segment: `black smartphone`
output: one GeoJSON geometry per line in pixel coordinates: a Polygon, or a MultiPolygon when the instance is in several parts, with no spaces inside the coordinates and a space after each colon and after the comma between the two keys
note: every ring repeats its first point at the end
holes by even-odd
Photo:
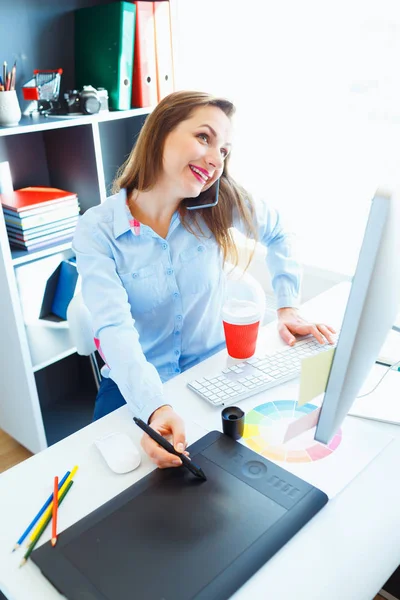
{"type": "Polygon", "coordinates": [[[186,199],[185,202],[185,207],[189,210],[193,210],[211,207],[218,205],[219,193],[219,187],[220,179],[218,178],[214,185],[206,192],[211,191],[215,188],[215,194],[213,199],[212,197],[212,193],[204,193],[203,199],[201,197],[186,199]]]}

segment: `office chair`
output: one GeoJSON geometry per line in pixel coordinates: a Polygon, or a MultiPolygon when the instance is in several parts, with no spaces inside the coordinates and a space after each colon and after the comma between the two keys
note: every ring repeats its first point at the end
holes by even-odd
{"type": "Polygon", "coordinates": [[[76,348],[77,354],[89,357],[97,390],[100,388],[101,376],[96,357],[96,347],[91,322],[91,317],[89,311],[83,301],[81,293],[77,293],[72,299],[67,308],[67,320],[72,340],[76,348]]]}
{"type": "MultiPolygon", "coordinates": [[[[99,389],[101,380],[101,376],[96,357],[96,345],[91,324],[91,317],[89,311],[84,303],[81,293],[77,293],[72,299],[67,310],[67,321],[69,326],[71,337],[77,352],[80,355],[89,357],[97,389],[99,389]]],[[[261,285],[252,275],[238,267],[233,268],[232,265],[227,264],[224,269],[227,276],[226,297],[233,296],[241,300],[251,300],[256,302],[260,307],[262,316],[264,315],[266,306],[265,294],[261,285]]]]}

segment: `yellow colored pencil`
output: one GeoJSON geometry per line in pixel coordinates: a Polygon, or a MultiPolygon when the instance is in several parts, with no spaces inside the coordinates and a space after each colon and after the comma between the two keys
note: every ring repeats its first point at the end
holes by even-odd
{"type": "MultiPolygon", "coordinates": [[[[48,518],[52,514],[53,506],[53,502],[51,502],[47,509],[38,523],[36,527],[30,537],[31,542],[33,541],[40,530],[43,524],[48,518]]],[[[60,500],[60,497],[66,488],[78,469],[78,466],[75,466],[68,477],[65,481],[63,485],[58,492],[58,500],[60,500]]]]}
{"type": "MultiPolygon", "coordinates": [[[[42,534],[46,528],[52,517],[52,514],[50,514],[45,522],[44,522],[37,535],[34,539],[30,544],[19,566],[23,566],[32,552],[42,534]]],[[[74,482],[71,480],[61,494],[58,500],[59,504],[61,504],[67,493],[71,487],[74,482]]]]}

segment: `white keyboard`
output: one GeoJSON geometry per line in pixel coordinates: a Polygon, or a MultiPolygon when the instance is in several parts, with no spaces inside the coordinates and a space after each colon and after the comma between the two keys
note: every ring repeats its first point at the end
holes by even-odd
{"type": "Polygon", "coordinates": [[[297,342],[292,348],[288,346],[282,350],[269,355],[255,356],[226,368],[219,373],[188,382],[188,387],[214,406],[235,403],[260,392],[266,390],[297,377],[301,373],[301,359],[330,349],[336,345],[328,344],[321,345],[311,336],[297,342]]]}

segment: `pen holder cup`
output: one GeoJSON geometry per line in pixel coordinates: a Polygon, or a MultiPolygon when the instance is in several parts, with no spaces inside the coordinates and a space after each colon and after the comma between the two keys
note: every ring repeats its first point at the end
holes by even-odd
{"type": "Polygon", "coordinates": [[[16,92],[17,91],[13,90],[8,91],[0,91],[0,127],[9,127],[18,125],[21,118],[21,112],[16,92]]]}
{"type": "Polygon", "coordinates": [[[240,408],[233,406],[224,408],[221,414],[222,422],[223,432],[227,435],[236,440],[240,439],[243,436],[245,420],[245,414],[240,408]]]}

